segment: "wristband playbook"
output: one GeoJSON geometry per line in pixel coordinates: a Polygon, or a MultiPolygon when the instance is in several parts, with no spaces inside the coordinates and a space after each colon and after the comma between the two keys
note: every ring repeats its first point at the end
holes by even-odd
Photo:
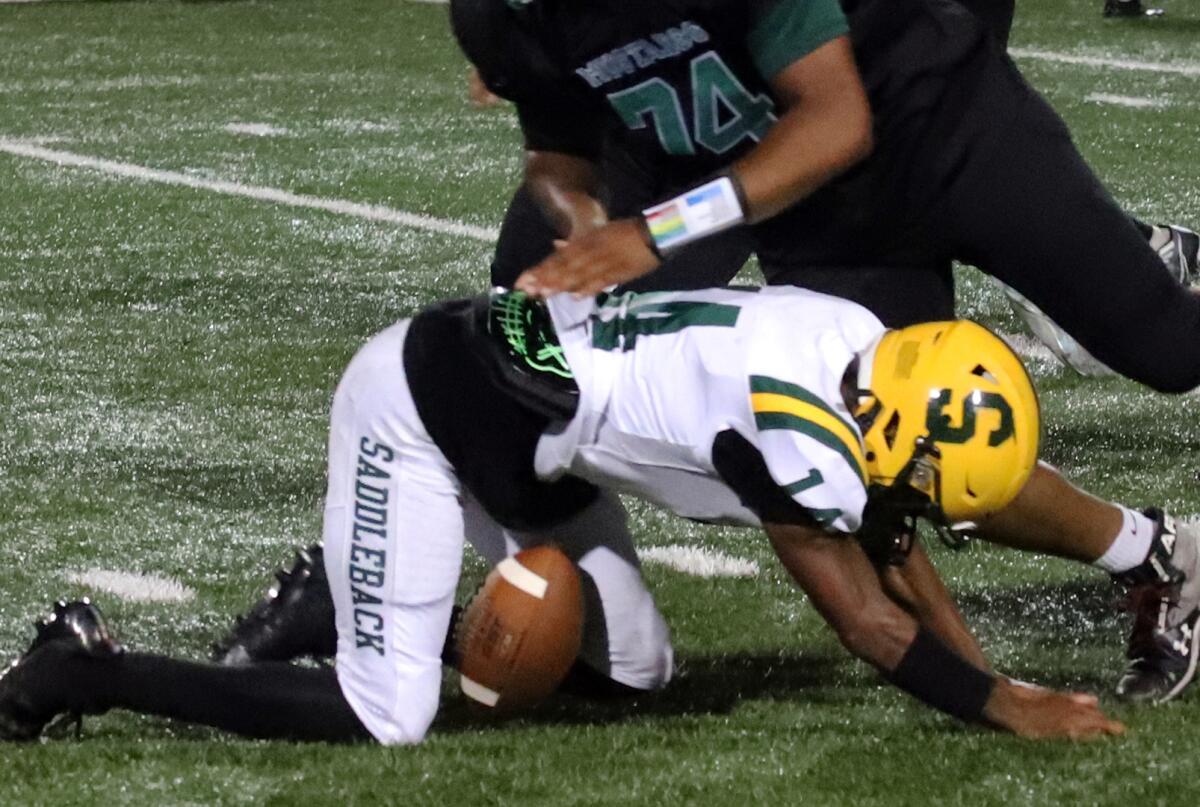
{"type": "Polygon", "coordinates": [[[669,200],[646,209],[643,214],[654,248],[661,255],[740,224],[746,219],[737,182],[731,175],[723,175],[669,200]]]}

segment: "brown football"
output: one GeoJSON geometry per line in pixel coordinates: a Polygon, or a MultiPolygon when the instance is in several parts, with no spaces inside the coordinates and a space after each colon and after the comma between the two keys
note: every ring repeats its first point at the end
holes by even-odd
{"type": "Polygon", "coordinates": [[[557,547],[547,545],[525,549],[499,563],[488,576],[483,586],[468,605],[456,632],[461,689],[469,698],[503,713],[537,704],[553,692],[566,675],[579,652],[582,640],[583,600],[579,574],[573,562],[557,547]]]}

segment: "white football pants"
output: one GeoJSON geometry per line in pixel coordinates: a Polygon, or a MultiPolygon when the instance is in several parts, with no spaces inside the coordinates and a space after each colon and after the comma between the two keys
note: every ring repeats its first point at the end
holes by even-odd
{"type": "Polygon", "coordinates": [[[405,319],[374,337],[351,361],[338,387],[331,412],[328,482],[324,527],[325,562],[336,611],[338,680],[345,696],[364,726],[383,744],[414,743],[422,740],[437,710],[442,677],[441,657],[461,568],[464,536],[492,566],[522,547],[554,540],[585,572],[585,632],[581,659],[623,685],[646,690],[664,686],[673,672],[673,654],[667,627],[642,579],[624,509],[615,495],[607,493],[566,523],[542,533],[515,533],[502,528],[463,490],[452,467],[428,435],[416,411],[402,365],[402,349],[409,322],[405,319]]]}

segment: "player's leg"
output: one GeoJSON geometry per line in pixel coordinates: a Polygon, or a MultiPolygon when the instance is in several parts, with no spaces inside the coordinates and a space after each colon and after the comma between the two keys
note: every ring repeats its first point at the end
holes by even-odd
{"type": "MultiPolygon", "coordinates": [[[[1068,367],[1083,375],[1110,375],[1113,371],[1097,360],[1072,337],[1040,309],[1017,291],[1006,285],[1000,284],[1013,310],[1035,336],[1068,367]]],[[[1183,285],[1195,288],[1200,273],[1200,237],[1190,229],[1177,225],[1147,225],[1131,217],[1133,223],[1156,251],[1173,278],[1183,285]]]]}
{"type": "Polygon", "coordinates": [[[956,255],[976,265],[1021,293],[1050,316],[1100,361],[1124,375],[1161,391],[1182,392],[1200,386],[1200,298],[1180,285],[1126,215],[1116,205],[1077,152],[1062,121],[1022,79],[1006,57],[996,56],[977,91],[989,105],[976,105],[969,123],[973,137],[968,156],[933,215],[956,255]]]}
{"type": "MultiPolygon", "coordinates": [[[[981,20],[991,36],[1004,48],[1008,48],[1008,39],[1013,30],[1013,17],[1016,10],[1016,2],[1012,0],[958,0],[960,6],[964,7],[981,20]]],[[[1153,238],[1157,228],[1150,225],[1134,216],[1128,216],[1140,233],[1149,241],[1153,238]]],[[[1141,4],[1136,0],[1106,0],[1105,7],[1118,6],[1125,8],[1141,8],[1141,4]]]]}
{"type": "MultiPolygon", "coordinates": [[[[580,659],[593,673],[636,692],[664,687],[673,673],[673,652],[668,628],[643,580],[623,506],[613,493],[602,492],[595,500],[572,517],[553,527],[534,531],[508,531],[498,525],[469,496],[464,504],[467,538],[492,566],[524,547],[555,542],[579,566],[583,576],[585,604],[584,638],[580,659]]],[[[580,679],[589,677],[584,669],[572,672],[577,688],[584,688],[580,679]]],[[[587,694],[597,694],[595,685],[589,685],[587,694]]]]}
{"type": "Polygon", "coordinates": [[[120,708],[194,722],[250,736],[347,741],[372,736],[385,743],[419,742],[436,712],[441,676],[441,652],[461,563],[462,521],[457,478],[417,417],[400,359],[407,321],[377,335],[351,362],[335,397],[331,419],[328,491],[324,532],[326,565],[336,614],[338,657],[337,672],[269,663],[237,668],[197,664],[142,653],[98,658],[64,638],[32,651],[0,685],[0,715],[24,715],[23,729],[39,728],[58,711],[91,713],[120,708]]]}
{"type": "Polygon", "coordinates": [[[461,567],[463,528],[459,481],[449,462],[427,433],[410,392],[402,358],[408,321],[387,329],[370,341],[353,360],[336,393],[331,418],[329,485],[323,534],[325,567],[334,604],[338,639],[336,665],[338,682],[357,715],[375,738],[386,744],[420,742],[437,710],[442,671],[441,656],[461,567]]]}
{"type": "Polygon", "coordinates": [[[1040,463],[1026,486],[1009,507],[979,525],[979,536],[1005,546],[1082,561],[1108,571],[1117,581],[1135,592],[1137,622],[1130,645],[1130,666],[1118,686],[1118,693],[1132,700],[1161,701],[1176,696],[1193,679],[1200,650],[1200,528],[1178,524],[1160,511],[1141,512],[1094,498],[1071,485],[1050,467],[1040,463]]]}
{"type": "Polygon", "coordinates": [[[85,601],[56,605],[54,613],[40,624],[37,638],[23,657],[0,678],[0,739],[28,740],[37,738],[53,717],[62,714],[96,714],[119,708],[213,726],[250,737],[321,741],[351,741],[370,737],[343,697],[332,669],[310,669],[275,663],[243,668],[232,668],[184,661],[156,655],[124,652],[109,634],[97,609],[85,601]]]}
{"type": "Polygon", "coordinates": [[[1015,9],[1015,0],[958,0],[959,4],[965,7],[984,23],[985,28],[1002,46],[1007,47],[1011,31],[1015,9]]]}
{"type": "Polygon", "coordinates": [[[900,328],[923,322],[946,320],[955,318],[954,281],[949,260],[932,259],[924,265],[871,266],[786,266],[763,263],[771,285],[794,285],[856,302],[872,312],[888,328],[900,328]]]}

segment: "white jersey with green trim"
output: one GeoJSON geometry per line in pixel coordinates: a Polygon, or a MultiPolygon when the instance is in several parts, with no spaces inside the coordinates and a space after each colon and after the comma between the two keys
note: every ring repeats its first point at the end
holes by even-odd
{"type": "Polygon", "coordinates": [[[733,441],[758,453],[776,487],[829,529],[853,533],[860,526],[866,499],[866,471],[861,435],[841,395],[841,380],[850,362],[885,330],[879,320],[862,306],[836,298],[789,287],[633,294],[576,300],[560,294],[547,304],[581,394],[577,414],[561,429],[542,436],[535,463],[539,476],[550,480],[566,472],[656,503],[684,517],[710,522],[757,526],[762,520],[747,506],[743,479],[727,484],[714,462],[714,443],[723,432],[732,431],[744,439],[733,441]]]}

